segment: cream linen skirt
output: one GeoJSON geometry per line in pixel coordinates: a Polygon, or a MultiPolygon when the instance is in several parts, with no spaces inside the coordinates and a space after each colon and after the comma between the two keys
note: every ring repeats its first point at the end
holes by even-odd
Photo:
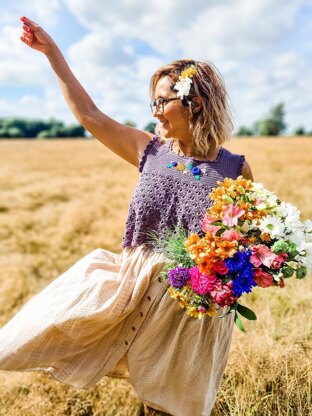
{"type": "Polygon", "coordinates": [[[143,246],[125,248],[120,255],[101,248],[96,249],[81,259],[28,302],[0,331],[0,370],[29,371],[40,370],[48,372],[57,380],[78,388],[90,388],[104,376],[125,377],[129,379],[139,399],[147,405],[175,416],[208,416],[211,412],[227,361],[233,328],[233,319],[231,315],[221,319],[206,316],[201,320],[189,317],[176,301],[171,299],[167,291],[168,285],[158,276],[166,263],[166,257],[143,246]]]}

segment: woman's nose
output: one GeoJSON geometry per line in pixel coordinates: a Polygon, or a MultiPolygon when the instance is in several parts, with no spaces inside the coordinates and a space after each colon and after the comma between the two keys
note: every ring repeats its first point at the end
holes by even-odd
{"type": "Polygon", "coordinates": [[[157,117],[161,115],[161,111],[159,107],[155,106],[154,105],[152,112],[153,117],[157,118],[159,118],[157,117]]]}

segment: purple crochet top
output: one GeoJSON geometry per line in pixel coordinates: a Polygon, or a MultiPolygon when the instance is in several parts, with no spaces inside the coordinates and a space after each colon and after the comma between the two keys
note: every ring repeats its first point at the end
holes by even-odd
{"type": "Polygon", "coordinates": [[[167,227],[182,226],[189,232],[193,232],[203,235],[201,224],[206,211],[212,203],[208,196],[212,189],[217,186],[217,181],[221,181],[226,177],[235,179],[241,172],[245,157],[241,155],[234,154],[222,147],[215,161],[200,161],[190,157],[180,156],[172,151],[172,141],[162,141],[158,136],[154,136],[147,145],[140,161],[139,170],[141,174],[131,199],[122,243],[122,247],[137,246],[144,244],[149,245],[148,237],[145,232],[151,230],[159,233],[167,227]],[[190,167],[185,172],[177,170],[175,166],[167,167],[173,162],[181,163],[190,167]],[[202,172],[199,180],[195,180],[196,169],[188,170],[192,167],[198,167],[202,172]]]}

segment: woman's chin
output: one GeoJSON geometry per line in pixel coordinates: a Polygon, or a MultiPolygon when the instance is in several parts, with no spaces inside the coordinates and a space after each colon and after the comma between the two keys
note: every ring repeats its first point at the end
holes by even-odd
{"type": "Polygon", "coordinates": [[[166,128],[167,127],[162,127],[163,136],[167,138],[171,137],[170,133],[170,129],[166,128]]]}
{"type": "Polygon", "coordinates": [[[154,131],[158,131],[162,137],[169,138],[171,137],[171,131],[170,133],[169,123],[164,123],[166,124],[159,123],[157,127],[156,125],[156,130],[154,131]]]}

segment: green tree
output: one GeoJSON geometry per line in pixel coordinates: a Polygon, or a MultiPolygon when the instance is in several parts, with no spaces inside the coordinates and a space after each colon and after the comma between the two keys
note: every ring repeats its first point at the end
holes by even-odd
{"type": "Polygon", "coordinates": [[[5,128],[1,127],[0,130],[0,138],[19,138],[23,137],[23,132],[20,128],[14,127],[9,127],[5,128]]]}
{"type": "Polygon", "coordinates": [[[147,131],[153,134],[155,133],[155,131],[156,123],[154,122],[150,122],[144,127],[144,131],[147,131]]]}
{"type": "Polygon", "coordinates": [[[285,114],[284,107],[284,103],[280,103],[270,109],[268,116],[260,120],[255,122],[254,127],[256,134],[263,136],[277,136],[281,134],[285,130],[286,126],[284,119],[285,114]]]}
{"type": "Polygon", "coordinates": [[[254,134],[252,129],[244,126],[241,126],[237,132],[236,135],[239,136],[253,136],[253,134],[254,134]]]}
{"type": "Polygon", "coordinates": [[[128,119],[124,121],[123,124],[127,126],[135,128],[137,126],[136,122],[135,122],[132,120],[128,119]]]}
{"type": "Polygon", "coordinates": [[[307,134],[304,127],[303,126],[299,126],[295,128],[293,132],[293,135],[298,136],[305,135],[307,134]]]}
{"type": "Polygon", "coordinates": [[[65,137],[85,137],[85,129],[78,124],[67,126],[61,121],[52,118],[46,121],[38,119],[29,119],[17,117],[5,117],[0,119],[0,138],[33,138],[37,137],[42,138],[65,137]]]}

